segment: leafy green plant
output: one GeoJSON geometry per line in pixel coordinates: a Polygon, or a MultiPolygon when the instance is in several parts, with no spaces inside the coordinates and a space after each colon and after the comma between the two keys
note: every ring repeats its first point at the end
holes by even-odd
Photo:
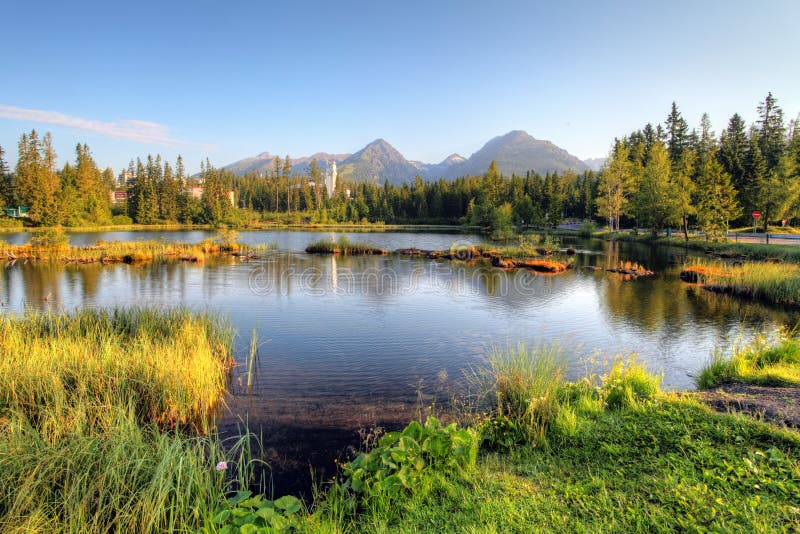
{"type": "Polygon", "coordinates": [[[237,533],[245,534],[266,532],[273,533],[291,532],[297,525],[303,508],[301,501],[295,497],[287,495],[274,500],[269,500],[258,494],[254,495],[249,489],[238,492],[235,496],[226,500],[215,510],[212,518],[201,528],[200,532],[207,533],[232,534],[237,533]]]}
{"type": "Polygon", "coordinates": [[[359,454],[355,459],[344,466],[344,476],[343,489],[365,497],[381,496],[390,499],[426,490],[425,477],[433,471],[442,474],[459,474],[471,470],[475,465],[478,449],[477,432],[468,428],[459,428],[454,422],[444,427],[435,417],[429,417],[423,425],[415,421],[411,423],[402,431],[387,433],[381,437],[377,446],[371,452],[359,454]]]}

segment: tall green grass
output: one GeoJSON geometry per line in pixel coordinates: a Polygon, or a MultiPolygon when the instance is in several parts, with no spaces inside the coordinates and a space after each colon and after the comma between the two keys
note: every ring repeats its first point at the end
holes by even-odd
{"type": "Polygon", "coordinates": [[[217,437],[201,435],[211,430],[213,410],[222,402],[231,361],[232,331],[228,324],[210,316],[196,315],[184,310],[131,309],[107,311],[85,310],[67,314],[30,313],[0,318],[0,488],[0,532],[151,532],[194,531],[234,485],[244,484],[248,476],[249,440],[245,438],[225,454],[217,437]],[[214,466],[226,456],[235,475],[228,476],[214,466]]]}
{"type": "Polygon", "coordinates": [[[249,475],[247,437],[223,450],[219,439],[161,431],[157,425],[140,423],[134,407],[106,406],[101,417],[95,417],[91,426],[80,424],[68,429],[42,424],[19,410],[7,413],[0,423],[0,525],[1,532],[144,532],[194,532],[216,507],[225,500],[225,493],[243,486],[249,475]],[[214,468],[220,460],[228,463],[226,471],[218,471],[214,468]]]}
{"type": "Polygon", "coordinates": [[[699,273],[698,278],[708,288],[712,290],[783,305],[800,305],[800,266],[792,264],[770,263],[745,263],[740,265],[728,266],[718,262],[702,262],[690,268],[699,273]]]}
{"type": "Polygon", "coordinates": [[[521,343],[491,350],[485,367],[474,370],[470,376],[470,381],[477,386],[483,397],[489,400],[493,413],[485,423],[482,431],[491,446],[507,447],[519,442],[526,442],[541,445],[545,443],[547,430],[557,411],[557,392],[564,379],[564,355],[556,346],[542,346],[531,348],[521,343]]]}
{"type": "Polygon", "coordinates": [[[160,311],[144,309],[118,310],[110,311],[84,310],[69,314],[28,313],[20,317],[4,316],[0,319],[0,399],[0,410],[22,410],[38,421],[46,414],[68,418],[77,406],[96,407],[89,415],[105,406],[135,404],[137,417],[143,422],[157,423],[165,427],[186,425],[201,431],[206,426],[208,413],[223,399],[226,385],[226,374],[231,365],[232,330],[230,326],[211,316],[195,315],[185,310],[160,311]]]}
{"type": "Polygon", "coordinates": [[[742,382],[765,386],[800,386],[800,339],[785,335],[776,341],[772,341],[762,336],[749,345],[736,350],[729,356],[720,351],[716,351],[709,362],[695,379],[697,386],[704,389],[730,382],[742,382]]]}

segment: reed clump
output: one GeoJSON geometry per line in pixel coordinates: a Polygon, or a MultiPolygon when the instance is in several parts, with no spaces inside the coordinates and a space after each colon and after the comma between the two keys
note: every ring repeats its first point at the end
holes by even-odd
{"type": "Polygon", "coordinates": [[[160,311],[144,309],[120,310],[109,311],[84,310],[70,314],[52,314],[31,312],[19,317],[5,315],[0,320],[0,411],[19,410],[42,424],[61,425],[80,411],[89,425],[107,405],[126,406],[133,403],[137,417],[144,423],[156,423],[163,427],[188,426],[198,430],[204,430],[208,413],[222,400],[225,389],[225,375],[231,364],[232,331],[229,326],[210,316],[194,315],[185,310],[160,311]],[[46,421],[45,416],[54,416],[54,421],[46,421]]]}
{"type": "Polygon", "coordinates": [[[735,296],[750,298],[782,305],[800,305],[800,265],[762,262],[757,263],[747,262],[742,264],[727,266],[723,264],[709,263],[700,263],[685,269],[681,274],[681,278],[687,281],[703,284],[705,289],[717,292],[731,294],[735,296]]]}
{"type": "Polygon", "coordinates": [[[306,247],[305,252],[311,254],[331,254],[347,256],[364,255],[385,255],[389,252],[385,249],[362,243],[352,243],[347,236],[343,235],[336,241],[323,239],[310,244],[306,247]]]}

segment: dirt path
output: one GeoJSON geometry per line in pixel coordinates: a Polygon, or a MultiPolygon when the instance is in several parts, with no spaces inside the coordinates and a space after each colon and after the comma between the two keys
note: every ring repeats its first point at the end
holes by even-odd
{"type": "Polygon", "coordinates": [[[699,397],[715,409],[722,412],[735,411],[763,417],[763,419],[795,428],[800,428],[800,388],[785,388],[757,386],[738,383],[728,383],[698,393],[699,397]]]}

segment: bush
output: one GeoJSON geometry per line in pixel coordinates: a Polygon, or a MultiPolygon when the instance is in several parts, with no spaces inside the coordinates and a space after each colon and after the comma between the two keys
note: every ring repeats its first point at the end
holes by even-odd
{"type": "Polygon", "coordinates": [[[586,221],[582,223],[578,229],[579,236],[586,238],[592,237],[596,229],[594,222],[590,221],[586,221]]]}
{"type": "Polygon", "coordinates": [[[36,247],[59,247],[67,244],[69,239],[63,228],[59,226],[58,227],[46,228],[36,231],[30,241],[31,246],[36,247]]]}
{"type": "Polygon", "coordinates": [[[112,225],[116,225],[125,226],[133,224],[133,220],[129,216],[120,214],[112,216],[111,223],[112,225]]]}

